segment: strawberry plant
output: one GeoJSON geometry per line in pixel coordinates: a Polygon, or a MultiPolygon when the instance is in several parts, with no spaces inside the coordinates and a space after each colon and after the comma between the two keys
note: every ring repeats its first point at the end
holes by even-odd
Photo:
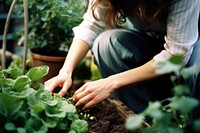
{"type": "Polygon", "coordinates": [[[87,121],[80,119],[75,106],[66,98],[64,98],[57,94],[52,95],[49,91],[45,90],[43,84],[36,81],[44,76],[48,73],[48,66],[38,66],[40,67],[35,67],[28,70],[25,75],[20,68],[15,67],[3,70],[0,71],[0,127],[0,132],[15,132],[26,133],[24,132],[36,133],[43,132],[41,133],[50,132],[56,132],[83,133],[87,132],[88,128],[87,121]]]}

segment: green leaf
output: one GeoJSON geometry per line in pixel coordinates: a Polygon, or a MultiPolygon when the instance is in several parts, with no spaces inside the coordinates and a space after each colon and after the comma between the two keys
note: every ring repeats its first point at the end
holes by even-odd
{"type": "Polygon", "coordinates": [[[48,21],[50,13],[49,11],[46,11],[43,13],[42,14],[41,20],[45,22],[46,21],[48,21]]]}
{"type": "Polygon", "coordinates": [[[70,127],[70,130],[75,131],[77,132],[75,133],[87,133],[88,129],[88,123],[86,121],[77,119],[78,120],[73,121],[70,127]]]}
{"type": "Polygon", "coordinates": [[[20,91],[16,91],[11,88],[3,88],[3,92],[11,96],[19,99],[23,98],[27,98],[30,94],[34,92],[36,90],[31,89],[33,88],[28,88],[24,90],[20,91]]]}
{"type": "Polygon", "coordinates": [[[26,129],[25,128],[19,127],[18,129],[17,127],[17,132],[20,133],[26,133],[26,129]]]}
{"type": "Polygon", "coordinates": [[[169,62],[171,62],[171,63],[179,65],[182,64],[184,56],[181,54],[178,54],[174,55],[169,58],[169,62]]]}
{"type": "Polygon", "coordinates": [[[5,70],[1,70],[0,75],[0,76],[1,79],[5,79],[6,78],[9,73],[10,75],[10,70],[8,69],[3,69],[5,70]]]}
{"type": "Polygon", "coordinates": [[[38,7],[36,8],[42,11],[44,8],[45,10],[46,4],[42,2],[39,2],[36,7],[38,7]]]}
{"type": "Polygon", "coordinates": [[[141,127],[144,121],[144,117],[141,115],[137,115],[129,117],[126,119],[125,125],[126,129],[133,131],[141,127]]]}
{"type": "Polygon", "coordinates": [[[9,122],[5,124],[5,129],[9,131],[13,131],[16,130],[16,127],[14,123],[9,122]]]}
{"type": "Polygon", "coordinates": [[[194,129],[196,133],[200,132],[200,119],[196,120],[195,120],[193,125],[193,129],[194,129]]]}
{"type": "Polygon", "coordinates": [[[2,79],[6,76],[4,76],[4,72],[2,71],[0,71],[0,79],[2,79]]]}
{"type": "Polygon", "coordinates": [[[60,118],[64,118],[66,116],[66,112],[64,111],[59,110],[61,109],[56,108],[56,106],[52,107],[53,106],[49,107],[46,107],[45,112],[46,116],[51,117],[60,118]]]}
{"type": "Polygon", "coordinates": [[[31,133],[31,132],[36,133],[47,133],[48,131],[48,127],[44,126],[41,120],[39,119],[33,118],[35,117],[31,117],[27,120],[26,125],[27,132],[28,131],[31,133]]]}
{"type": "Polygon", "coordinates": [[[183,55],[174,55],[172,56],[167,60],[165,62],[161,62],[157,63],[158,68],[159,67],[156,71],[158,73],[168,73],[175,72],[179,72],[180,70],[183,66],[182,62],[183,60],[183,55]]]}
{"type": "Polygon", "coordinates": [[[53,98],[50,92],[51,91],[45,90],[38,90],[35,94],[35,98],[40,100],[43,101],[48,101],[53,100],[53,98]]]}
{"type": "Polygon", "coordinates": [[[22,69],[16,68],[12,69],[10,70],[12,71],[10,71],[12,79],[16,79],[18,77],[23,75],[23,73],[22,69]]]}
{"type": "Polygon", "coordinates": [[[0,115],[1,115],[5,116],[7,120],[11,119],[10,120],[17,118],[15,117],[19,115],[17,114],[22,110],[20,110],[24,102],[25,101],[19,100],[19,99],[6,94],[1,94],[0,92],[0,115]]]}
{"type": "Polygon", "coordinates": [[[56,106],[58,104],[58,100],[53,99],[53,100],[46,101],[45,103],[49,105],[47,106],[56,106]]]}
{"type": "Polygon", "coordinates": [[[156,69],[157,74],[158,73],[165,73],[178,72],[182,67],[182,66],[178,64],[174,64],[168,61],[166,61],[163,65],[162,63],[158,64],[158,67],[160,68],[156,69]]]}
{"type": "Polygon", "coordinates": [[[195,107],[198,105],[198,101],[197,100],[193,98],[187,97],[181,96],[183,97],[174,97],[169,105],[173,110],[181,111],[182,113],[187,114],[185,113],[190,113],[194,108],[195,107]],[[185,107],[187,104],[187,108],[185,107]]]}
{"type": "Polygon", "coordinates": [[[37,80],[43,77],[48,73],[49,69],[50,68],[46,65],[41,65],[43,66],[35,67],[32,68],[28,71],[27,76],[33,81],[37,80]]]}
{"type": "Polygon", "coordinates": [[[161,103],[157,101],[153,102],[149,102],[149,106],[145,109],[144,114],[152,114],[152,116],[155,111],[158,112],[157,110],[159,110],[161,106],[161,103]]]}
{"type": "Polygon", "coordinates": [[[45,110],[45,106],[42,106],[44,105],[37,103],[39,104],[32,105],[30,106],[31,110],[35,110],[33,111],[39,113],[45,110]]]}
{"type": "Polygon", "coordinates": [[[52,128],[56,127],[57,123],[59,120],[58,118],[45,117],[45,119],[41,119],[43,124],[44,124],[44,126],[51,128],[52,128]]]}
{"type": "Polygon", "coordinates": [[[77,131],[71,130],[67,133],[77,133],[75,132],[77,131]]]}
{"type": "Polygon", "coordinates": [[[184,79],[187,80],[190,76],[194,75],[197,71],[195,66],[190,66],[192,67],[185,68],[180,71],[182,72],[180,72],[184,79]]]}
{"type": "Polygon", "coordinates": [[[21,91],[26,89],[26,88],[30,87],[31,83],[31,81],[28,77],[24,75],[25,76],[21,76],[17,78],[14,82],[13,88],[17,90],[17,91],[21,91]]]}
{"type": "Polygon", "coordinates": [[[7,78],[5,79],[0,80],[1,84],[0,85],[3,89],[4,86],[5,88],[13,86],[13,85],[15,81],[13,79],[7,78]]]}
{"type": "Polygon", "coordinates": [[[174,87],[175,95],[180,96],[184,95],[188,95],[190,92],[189,86],[187,85],[178,85],[174,87]]]}
{"type": "Polygon", "coordinates": [[[76,107],[72,104],[70,104],[66,101],[62,101],[62,105],[60,109],[60,110],[64,111],[68,113],[75,113],[76,111],[76,107]]]}

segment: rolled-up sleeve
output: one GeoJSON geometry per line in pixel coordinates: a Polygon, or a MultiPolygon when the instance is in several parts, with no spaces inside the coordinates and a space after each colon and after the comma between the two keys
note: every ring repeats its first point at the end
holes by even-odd
{"type": "Polygon", "coordinates": [[[184,63],[186,64],[188,61],[191,55],[193,48],[193,46],[197,40],[199,35],[198,34],[198,21],[200,9],[200,0],[174,0],[171,4],[170,8],[169,9],[169,14],[167,20],[167,33],[165,37],[165,39],[164,50],[162,51],[153,58],[157,62],[164,61],[167,59],[172,55],[177,54],[183,54],[184,56],[184,63]]]}
{"type": "Polygon", "coordinates": [[[105,29],[105,24],[103,20],[103,16],[101,15],[105,14],[102,12],[106,11],[103,9],[106,7],[102,6],[98,7],[95,11],[95,15],[97,19],[95,19],[92,13],[91,7],[92,3],[96,0],[90,0],[90,2],[86,13],[85,14],[84,13],[83,20],[80,25],[77,26],[73,28],[74,36],[74,38],[77,38],[83,40],[88,43],[91,48],[93,43],[93,42],[96,37],[105,29]]]}

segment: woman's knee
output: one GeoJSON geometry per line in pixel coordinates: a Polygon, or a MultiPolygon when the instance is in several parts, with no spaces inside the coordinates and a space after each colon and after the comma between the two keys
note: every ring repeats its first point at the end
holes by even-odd
{"type": "Polygon", "coordinates": [[[128,31],[126,30],[109,30],[100,34],[95,40],[93,45],[92,50],[93,53],[96,58],[102,58],[102,60],[110,58],[109,59],[109,61],[114,61],[117,57],[118,59],[122,59],[126,58],[127,59],[131,57],[133,51],[131,51],[125,47],[124,46],[125,42],[126,43],[123,39],[125,38],[128,31]]]}
{"type": "Polygon", "coordinates": [[[124,45],[120,44],[124,42],[119,42],[118,38],[121,38],[126,31],[122,30],[108,30],[99,35],[96,39],[93,45],[92,50],[94,56],[95,62],[99,67],[100,71],[106,74],[101,74],[105,76],[125,70],[129,69],[128,68],[124,63],[124,60],[122,59],[127,59],[131,58],[132,54],[129,50],[122,46],[124,45]]]}
{"type": "Polygon", "coordinates": [[[118,30],[120,29],[116,29],[112,30],[108,30],[102,33],[96,38],[94,42],[93,47],[92,49],[95,50],[97,50],[101,52],[105,51],[109,52],[111,51],[106,51],[110,49],[110,46],[114,47],[112,48],[116,48],[118,47],[117,45],[121,43],[125,43],[124,42],[123,40],[127,37],[126,36],[125,34],[127,34],[128,30],[122,30],[124,29],[118,30]]]}

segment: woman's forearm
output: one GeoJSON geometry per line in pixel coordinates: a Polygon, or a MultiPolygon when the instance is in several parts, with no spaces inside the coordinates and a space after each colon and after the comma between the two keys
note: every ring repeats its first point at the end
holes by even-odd
{"type": "Polygon", "coordinates": [[[85,56],[87,53],[89,49],[89,45],[84,41],[79,39],[73,39],[73,41],[71,45],[68,53],[64,64],[60,71],[60,73],[65,73],[72,74],[74,70],[76,67],[85,56]]]}
{"type": "Polygon", "coordinates": [[[151,79],[155,78],[163,74],[159,74],[155,72],[156,68],[155,64],[154,66],[153,63],[154,61],[152,60],[143,65],[139,67],[123,72],[113,75],[107,78],[111,78],[113,82],[113,91],[114,91],[122,87],[126,87],[125,86],[137,84],[145,81],[151,79]]]}

